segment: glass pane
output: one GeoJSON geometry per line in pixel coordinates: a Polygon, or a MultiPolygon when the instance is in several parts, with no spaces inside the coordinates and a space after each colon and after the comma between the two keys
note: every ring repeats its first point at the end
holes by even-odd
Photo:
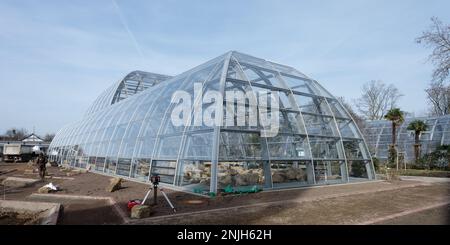
{"type": "Polygon", "coordinates": [[[160,144],[158,154],[155,156],[158,157],[171,158],[175,159],[178,157],[178,153],[180,148],[181,138],[181,136],[176,136],[172,137],[166,137],[162,138],[160,144]]]}
{"type": "Polygon", "coordinates": [[[142,181],[146,181],[149,179],[150,167],[150,159],[144,158],[138,158],[132,160],[132,168],[131,177],[142,181]]]}
{"type": "Polygon", "coordinates": [[[300,159],[310,159],[309,149],[307,144],[306,137],[294,136],[279,135],[275,137],[267,138],[267,141],[270,154],[270,159],[293,159],[291,158],[300,159]]]}
{"type": "Polygon", "coordinates": [[[271,161],[272,182],[274,187],[290,187],[306,185],[307,183],[307,173],[306,169],[309,162],[303,161],[271,161]]]}
{"type": "Polygon", "coordinates": [[[185,160],[180,162],[180,166],[178,178],[178,185],[188,189],[196,193],[200,193],[209,192],[211,175],[211,162],[207,161],[193,161],[185,160]]]}
{"type": "Polygon", "coordinates": [[[315,161],[314,164],[315,175],[316,179],[316,183],[338,183],[342,182],[342,177],[341,170],[346,168],[345,167],[345,162],[343,161],[315,161]]]}
{"type": "Polygon", "coordinates": [[[151,170],[152,176],[154,175],[158,175],[160,176],[160,180],[162,183],[173,184],[174,184],[174,180],[176,164],[176,161],[166,161],[156,160],[158,161],[153,161],[151,170]]]}
{"type": "Polygon", "coordinates": [[[117,170],[117,174],[119,175],[126,176],[128,177],[130,173],[131,165],[131,159],[129,158],[120,158],[118,159],[117,170]]]}
{"type": "Polygon", "coordinates": [[[356,181],[360,179],[366,179],[368,178],[366,165],[370,163],[367,161],[349,160],[348,163],[349,172],[350,180],[352,181],[356,181]]]}
{"type": "Polygon", "coordinates": [[[213,141],[212,143],[213,136],[213,132],[209,132],[211,133],[194,134],[186,136],[187,138],[186,142],[185,157],[189,158],[204,159],[211,159],[212,155],[212,149],[213,141]]]}
{"type": "Polygon", "coordinates": [[[305,115],[304,113],[303,117],[307,131],[308,135],[332,136],[338,136],[337,130],[333,118],[329,117],[325,117],[312,115],[305,115]]]}
{"type": "Polygon", "coordinates": [[[108,158],[106,158],[105,173],[111,174],[115,174],[116,167],[117,163],[117,158],[106,157],[108,158]]]}
{"type": "Polygon", "coordinates": [[[103,157],[97,157],[96,161],[95,162],[95,170],[97,171],[99,171],[103,172],[103,168],[105,167],[105,158],[103,157]]]}
{"type": "Polygon", "coordinates": [[[263,164],[262,162],[248,161],[243,161],[241,162],[219,162],[218,169],[218,191],[225,191],[230,188],[249,187],[257,187],[262,188],[264,184],[265,178],[264,180],[263,164]]]}
{"type": "Polygon", "coordinates": [[[365,153],[365,148],[362,141],[358,141],[344,140],[343,143],[347,159],[368,159],[368,156],[366,152],[365,153]]]}
{"type": "Polygon", "coordinates": [[[310,137],[311,150],[314,158],[321,159],[337,159],[341,158],[339,156],[337,144],[340,144],[339,139],[328,138],[310,137]]]}

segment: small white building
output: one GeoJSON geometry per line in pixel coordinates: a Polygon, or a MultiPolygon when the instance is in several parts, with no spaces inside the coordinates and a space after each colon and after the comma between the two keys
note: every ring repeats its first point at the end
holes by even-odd
{"type": "Polygon", "coordinates": [[[33,133],[27,136],[24,139],[20,140],[24,143],[41,143],[45,141],[33,133]]]}

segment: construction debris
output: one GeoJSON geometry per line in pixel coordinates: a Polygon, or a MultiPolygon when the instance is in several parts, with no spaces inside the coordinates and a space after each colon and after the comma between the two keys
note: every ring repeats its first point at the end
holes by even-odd
{"type": "Polygon", "coordinates": [[[50,183],[38,189],[38,193],[44,194],[49,193],[55,192],[61,189],[57,186],[53,185],[53,183],[50,183]]]}

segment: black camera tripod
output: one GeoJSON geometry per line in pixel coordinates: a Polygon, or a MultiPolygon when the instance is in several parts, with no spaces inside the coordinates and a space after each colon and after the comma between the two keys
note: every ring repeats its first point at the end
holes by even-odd
{"type": "MultiPolygon", "coordinates": [[[[153,205],[157,205],[157,196],[158,186],[160,181],[160,177],[157,175],[155,175],[151,177],[152,185],[153,183],[153,189],[151,186],[150,188],[146,194],[142,202],[142,205],[144,205],[149,195],[152,190],[154,191],[154,196],[153,205]]],[[[174,213],[176,213],[176,209],[175,208],[169,199],[167,195],[163,190],[164,189],[160,188],[160,192],[161,192],[168,203],[172,209],[174,213]]]]}

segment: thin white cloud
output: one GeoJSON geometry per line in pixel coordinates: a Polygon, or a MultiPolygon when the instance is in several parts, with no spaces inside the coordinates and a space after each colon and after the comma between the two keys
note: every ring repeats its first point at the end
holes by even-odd
{"type": "Polygon", "coordinates": [[[145,62],[144,54],[135,36],[129,27],[127,22],[119,6],[115,0],[111,0],[113,5],[115,9],[116,10],[121,22],[132,42],[135,48],[141,59],[142,64],[146,63],[145,62]]]}

